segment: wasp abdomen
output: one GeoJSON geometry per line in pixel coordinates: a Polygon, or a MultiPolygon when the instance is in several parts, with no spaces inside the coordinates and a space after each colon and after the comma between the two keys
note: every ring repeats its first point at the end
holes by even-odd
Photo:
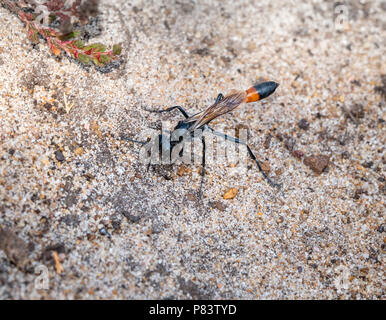
{"type": "Polygon", "coordinates": [[[246,100],[247,103],[252,102],[254,102],[265,98],[272,94],[276,89],[278,86],[277,82],[269,81],[268,82],[264,82],[256,85],[246,90],[247,97],[246,100]]]}

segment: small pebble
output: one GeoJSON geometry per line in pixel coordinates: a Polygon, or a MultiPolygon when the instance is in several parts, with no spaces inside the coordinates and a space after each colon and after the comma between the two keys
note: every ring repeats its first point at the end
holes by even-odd
{"type": "Polygon", "coordinates": [[[229,189],[224,193],[223,198],[226,199],[226,200],[235,198],[236,194],[237,196],[238,190],[237,188],[232,188],[230,189],[229,189]]]}
{"type": "Polygon", "coordinates": [[[373,165],[374,164],[373,161],[370,161],[362,163],[362,166],[366,168],[371,168],[373,165]]]}
{"type": "Polygon", "coordinates": [[[30,253],[29,247],[27,243],[15,233],[9,229],[0,229],[0,250],[3,250],[9,260],[20,268],[23,269],[28,262],[28,257],[30,253]]]}
{"type": "Polygon", "coordinates": [[[298,122],[299,129],[300,128],[304,130],[308,130],[309,126],[309,122],[305,119],[304,118],[302,119],[298,122]]]}
{"type": "Polygon", "coordinates": [[[122,215],[126,217],[130,222],[135,223],[139,222],[140,218],[141,217],[133,215],[128,212],[124,211],[123,213],[122,211],[122,215]]]}
{"type": "Polygon", "coordinates": [[[101,235],[108,236],[106,237],[111,238],[111,235],[103,226],[99,231],[101,235]]]}
{"type": "Polygon", "coordinates": [[[264,142],[264,145],[265,149],[269,149],[271,143],[272,137],[272,136],[270,133],[266,138],[264,142]]]}
{"type": "Polygon", "coordinates": [[[309,157],[306,157],[304,160],[304,164],[305,164],[311,168],[315,173],[320,174],[323,172],[328,165],[329,163],[329,158],[331,157],[324,155],[313,155],[309,157]]]}
{"type": "Polygon", "coordinates": [[[79,148],[75,149],[74,153],[79,156],[82,155],[83,155],[84,151],[85,150],[81,147],[77,147],[79,148]]]}
{"type": "Polygon", "coordinates": [[[297,150],[293,151],[293,153],[294,157],[299,158],[299,159],[303,157],[304,156],[304,152],[300,150],[297,150]]]}
{"type": "Polygon", "coordinates": [[[220,201],[210,201],[208,204],[211,208],[216,209],[222,212],[227,208],[226,205],[225,205],[220,201]]]}
{"type": "Polygon", "coordinates": [[[57,161],[61,162],[65,161],[65,158],[63,154],[60,150],[56,151],[55,152],[55,156],[57,161]]]}
{"type": "Polygon", "coordinates": [[[270,166],[269,162],[267,161],[260,161],[260,164],[263,171],[267,174],[269,173],[271,169],[270,166]]]}

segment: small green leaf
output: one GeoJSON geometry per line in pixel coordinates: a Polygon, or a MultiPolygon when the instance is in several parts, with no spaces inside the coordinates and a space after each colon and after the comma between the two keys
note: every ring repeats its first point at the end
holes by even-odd
{"type": "Polygon", "coordinates": [[[90,59],[89,56],[83,54],[79,54],[78,56],[78,60],[84,64],[88,65],[90,63],[90,59]]]}
{"type": "Polygon", "coordinates": [[[81,40],[77,40],[73,42],[73,46],[74,45],[78,48],[79,48],[83,49],[84,47],[84,42],[81,40]]]}
{"type": "Polygon", "coordinates": [[[117,44],[116,43],[113,47],[113,54],[116,55],[120,55],[122,50],[122,49],[121,45],[117,44]]]}
{"type": "Polygon", "coordinates": [[[110,57],[105,55],[101,55],[99,59],[100,63],[105,65],[106,64],[110,62],[111,60],[111,58],[110,57]]]}
{"type": "Polygon", "coordinates": [[[38,33],[36,30],[35,32],[31,31],[28,36],[29,40],[33,43],[35,44],[38,43],[39,39],[38,33]]]}
{"type": "Polygon", "coordinates": [[[96,66],[101,66],[102,65],[97,58],[93,58],[92,61],[96,66]]]}
{"type": "Polygon", "coordinates": [[[97,43],[89,45],[84,48],[85,51],[89,51],[89,50],[93,49],[93,52],[104,52],[106,50],[106,46],[100,43],[97,43]]]}
{"type": "Polygon", "coordinates": [[[50,37],[52,35],[50,30],[48,29],[41,29],[39,30],[41,34],[45,37],[50,37]]]}

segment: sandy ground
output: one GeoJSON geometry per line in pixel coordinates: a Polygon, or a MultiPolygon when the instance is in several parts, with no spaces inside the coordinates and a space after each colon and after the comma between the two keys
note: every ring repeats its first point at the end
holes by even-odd
{"type": "Polygon", "coordinates": [[[0,299],[203,299],[385,299],[385,138],[385,77],[386,1],[347,1],[343,16],[335,13],[332,1],[167,1],[118,1],[101,3],[103,33],[93,41],[123,44],[123,60],[119,68],[107,74],[88,71],[66,58],[54,58],[43,43],[33,48],[27,39],[23,24],[6,10],[0,7],[0,224],[0,299]],[[220,92],[226,94],[232,89],[246,89],[263,78],[281,83],[274,95],[261,102],[242,106],[231,114],[217,119],[213,125],[216,129],[233,133],[236,127],[248,128],[249,142],[273,180],[283,183],[280,192],[264,181],[253,162],[208,161],[203,200],[198,197],[200,164],[151,167],[149,173],[139,158],[140,148],[124,138],[143,139],[147,131],[159,128],[161,121],[172,124],[182,118],[178,112],[160,115],[146,112],[145,108],[160,108],[180,104],[192,115],[210,105],[220,92]],[[326,155],[330,162],[320,175],[303,162],[304,157],[326,155]],[[233,200],[222,197],[231,187],[238,191],[233,200]],[[73,107],[67,114],[65,105],[73,107]],[[47,282],[37,275],[42,272],[47,282]]]}

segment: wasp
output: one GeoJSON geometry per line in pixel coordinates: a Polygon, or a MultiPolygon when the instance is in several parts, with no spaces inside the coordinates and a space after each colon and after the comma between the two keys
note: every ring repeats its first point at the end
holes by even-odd
{"type": "MultiPolygon", "coordinates": [[[[158,145],[161,153],[167,153],[171,156],[172,152],[178,147],[180,156],[183,150],[183,138],[180,134],[176,135],[177,132],[182,130],[190,136],[194,137],[195,132],[200,131],[208,130],[213,134],[235,143],[246,146],[249,156],[255,163],[265,179],[271,186],[280,188],[280,184],[274,183],[266,174],[248,144],[238,138],[216,131],[208,125],[211,121],[220,116],[229,113],[242,104],[255,102],[263,99],[273,94],[278,86],[277,82],[267,81],[255,85],[244,91],[238,91],[234,90],[229,94],[225,96],[220,93],[213,104],[205,110],[191,116],[180,106],[174,106],[161,110],[146,110],[146,111],[158,113],[170,112],[177,109],[183,115],[184,119],[180,120],[168,136],[162,135],[158,135],[158,145]],[[178,139],[174,138],[177,135],[178,139]]],[[[202,147],[202,160],[201,181],[199,193],[201,195],[204,181],[206,160],[205,158],[206,152],[205,136],[201,134],[202,147]]],[[[143,146],[149,142],[144,142],[128,139],[133,142],[141,143],[143,146]]],[[[148,163],[148,171],[149,169],[151,163],[148,163]]]]}

